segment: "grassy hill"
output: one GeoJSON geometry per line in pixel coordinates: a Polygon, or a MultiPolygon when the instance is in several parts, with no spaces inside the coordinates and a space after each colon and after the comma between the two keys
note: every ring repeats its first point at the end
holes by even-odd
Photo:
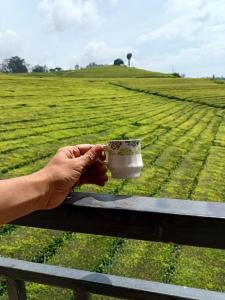
{"type": "Polygon", "coordinates": [[[134,68],[130,68],[122,66],[115,66],[114,65],[110,66],[96,67],[90,68],[86,68],[78,70],[68,71],[57,72],[45,73],[31,73],[32,76],[44,76],[58,76],[67,77],[88,78],[157,78],[174,77],[173,75],[164,73],[149,71],[142,69],[134,68]]]}

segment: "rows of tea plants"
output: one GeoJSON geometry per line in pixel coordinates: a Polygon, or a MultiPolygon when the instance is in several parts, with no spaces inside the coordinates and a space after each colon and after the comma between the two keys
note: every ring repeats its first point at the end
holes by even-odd
{"type": "MultiPolygon", "coordinates": [[[[213,102],[204,102],[208,95],[208,89],[217,97],[218,91],[210,86],[223,86],[210,81],[203,81],[204,88],[200,88],[199,83],[182,79],[138,79],[98,80],[65,78],[52,78],[0,76],[0,120],[1,128],[0,149],[1,179],[30,173],[43,167],[59,147],[70,144],[85,143],[106,143],[108,139],[131,138],[141,138],[144,166],[141,177],[135,180],[114,180],[110,178],[108,184],[103,188],[87,185],[80,190],[94,192],[120,194],[135,194],[152,196],[200,200],[221,201],[225,200],[225,118],[223,105],[213,102]],[[186,101],[178,99],[178,87],[173,90],[171,84],[175,86],[182,84],[186,86],[185,92],[193,93],[193,101],[186,101]],[[150,91],[151,88],[159,90],[157,95],[150,91]],[[195,83],[199,86],[194,94],[193,87],[195,83]],[[174,91],[174,98],[165,97],[166,93],[171,96],[174,91]],[[196,102],[197,93],[202,96],[196,102]]],[[[151,243],[121,239],[46,230],[35,229],[5,225],[0,230],[0,255],[75,268],[127,276],[219,290],[224,290],[224,251],[194,248],[169,244],[151,243]]],[[[33,284],[27,284],[29,299],[69,299],[72,295],[70,291],[33,284]]],[[[6,296],[4,282],[0,291],[3,300],[6,296]]],[[[106,297],[92,296],[96,299],[106,299],[106,297]]]]}
{"type": "MultiPolygon", "coordinates": [[[[173,139],[172,130],[162,145],[161,137],[157,150],[151,153],[152,147],[152,143],[149,149],[148,158],[149,168],[145,179],[145,174],[139,179],[134,182],[126,184],[123,188],[123,192],[128,193],[130,192],[147,195],[146,187],[143,192],[144,179],[148,189],[148,195],[160,197],[169,197],[198,200],[225,201],[225,190],[224,186],[225,176],[225,159],[224,136],[224,127],[225,123],[223,110],[209,108],[202,106],[206,114],[201,116],[201,111],[198,112],[198,117],[202,120],[192,127],[189,120],[180,125],[179,129],[186,129],[189,127],[188,131],[182,132],[180,137],[177,140],[173,139]],[[162,149],[160,155],[157,153],[162,149]]],[[[161,281],[168,283],[172,283],[225,291],[224,266],[225,268],[224,251],[219,250],[201,249],[194,247],[182,247],[177,245],[173,245],[161,281]]],[[[126,268],[120,265],[113,269],[113,273],[117,273],[117,271],[124,270],[124,274],[129,275],[129,258],[126,254],[127,260],[126,268]]],[[[145,278],[152,278],[139,270],[137,265],[131,276],[141,277],[143,273],[145,278]]],[[[174,128],[178,124],[174,122],[174,128]]],[[[140,262],[144,258],[140,256],[140,262]]],[[[177,130],[174,132],[179,135],[177,130]]],[[[146,148],[142,151],[145,152],[146,148]]]]}
{"type": "Polygon", "coordinates": [[[155,78],[149,79],[145,79],[134,79],[115,81],[117,82],[112,81],[112,83],[118,84],[123,86],[129,89],[154,95],[159,96],[165,97],[168,101],[171,99],[175,99],[179,101],[195,102],[217,108],[225,108],[225,81],[221,80],[201,79],[184,79],[179,78],[175,79],[171,78],[163,78],[159,79],[155,78]]]}

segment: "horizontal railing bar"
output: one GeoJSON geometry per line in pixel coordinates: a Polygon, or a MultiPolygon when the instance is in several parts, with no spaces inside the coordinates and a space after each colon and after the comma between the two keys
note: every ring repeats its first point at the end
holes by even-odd
{"type": "Polygon", "coordinates": [[[13,278],[21,280],[45,284],[71,289],[75,289],[77,288],[87,292],[120,298],[127,299],[137,299],[144,300],[148,299],[155,300],[172,300],[176,299],[185,300],[224,300],[224,294],[216,292],[167,284],[136,279],[122,277],[91,272],[71,269],[49,265],[45,265],[7,258],[0,258],[0,274],[13,278]]]}
{"type": "Polygon", "coordinates": [[[46,211],[39,211],[12,222],[19,225],[87,233],[130,238],[151,241],[171,242],[180,244],[225,249],[225,203],[184,200],[166,199],[160,199],[147,197],[131,196],[121,196],[87,193],[72,193],[61,206],[55,209],[46,211]]]}

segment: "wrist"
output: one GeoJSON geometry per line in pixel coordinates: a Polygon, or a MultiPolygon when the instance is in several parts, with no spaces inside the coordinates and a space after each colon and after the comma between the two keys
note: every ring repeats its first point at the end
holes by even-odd
{"type": "Polygon", "coordinates": [[[41,169],[40,171],[28,175],[28,179],[32,188],[34,197],[33,198],[33,204],[34,210],[40,210],[45,208],[46,204],[47,201],[48,203],[49,193],[49,181],[46,170],[45,169],[41,169]]]}

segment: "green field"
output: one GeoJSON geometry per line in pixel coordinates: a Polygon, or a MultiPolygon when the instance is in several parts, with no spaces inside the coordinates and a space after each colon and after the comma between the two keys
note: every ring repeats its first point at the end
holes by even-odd
{"type": "MultiPolygon", "coordinates": [[[[40,74],[26,76],[0,75],[0,151],[1,179],[27,174],[42,168],[60,146],[82,143],[105,143],[110,139],[133,138],[141,138],[144,166],[141,177],[135,180],[110,180],[105,187],[83,186],[80,190],[103,193],[148,195],[146,196],[215,201],[225,201],[225,82],[206,79],[186,79],[151,75],[135,75],[126,68],[127,76],[117,72],[115,76],[100,75],[81,74],[79,79],[77,74],[40,74]]],[[[158,243],[154,243],[64,232],[28,228],[5,225],[0,228],[0,255],[11,257],[81,269],[140,278],[225,292],[225,251],[158,243]]],[[[57,300],[70,299],[71,291],[33,284],[27,284],[29,299],[57,300]]],[[[3,283],[0,289],[0,299],[7,299],[3,283]]],[[[110,298],[93,295],[92,299],[108,299],[110,298]]]]}

